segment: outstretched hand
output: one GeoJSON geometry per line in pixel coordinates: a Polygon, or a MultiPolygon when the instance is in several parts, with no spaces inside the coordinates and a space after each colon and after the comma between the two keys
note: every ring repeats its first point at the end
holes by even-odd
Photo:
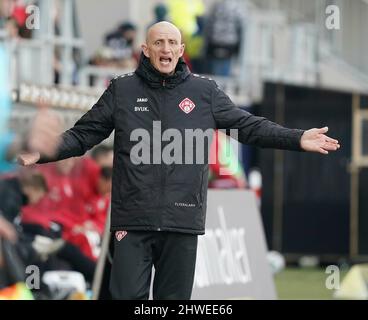
{"type": "Polygon", "coordinates": [[[35,164],[40,159],[41,155],[49,157],[54,157],[60,142],[60,135],[62,131],[62,122],[60,117],[50,111],[48,105],[41,99],[39,100],[37,113],[33,121],[27,140],[28,152],[18,155],[17,160],[20,165],[27,166],[35,164]]]}
{"type": "Polygon", "coordinates": [[[36,115],[33,120],[32,126],[28,136],[28,146],[30,152],[39,152],[43,155],[51,157],[55,154],[59,144],[60,135],[62,131],[62,123],[61,119],[57,114],[53,113],[43,99],[40,100],[37,106],[38,110],[36,115]]]}
{"type": "Polygon", "coordinates": [[[17,161],[20,165],[25,166],[29,166],[37,163],[41,156],[39,152],[31,152],[29,153],[19,154],[17,158],[17,161]]]}
{"type": "Polygon", "coordinates": [[[317,152],[323,154],[327,154],[331,151],[335,151],[339,149],[340,145],[338,141],[325,135],[328,130],[328,126],[323,128],[315,128],[308,130],[304,132],[301,138],[301,148],[306,151],[317,152]]]}

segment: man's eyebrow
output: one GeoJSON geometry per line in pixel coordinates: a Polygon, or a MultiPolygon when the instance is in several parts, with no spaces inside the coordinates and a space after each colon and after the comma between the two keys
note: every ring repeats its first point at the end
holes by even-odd
{"type": "MultiPolygon", "coordinates": [[[[162,41],[163,41],[167,38],[156,38],[158,39],[154,39],[153,42],[162,41]]],[[[168,38],[168,42],[169,41],[179,42],[178,39],[172,38],[168,38]]]]}

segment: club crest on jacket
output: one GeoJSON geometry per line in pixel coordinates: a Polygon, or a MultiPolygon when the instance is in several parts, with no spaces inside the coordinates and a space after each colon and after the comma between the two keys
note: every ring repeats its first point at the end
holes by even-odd
{"type": "Polygon", "coordinates": [[[116,231],[115,234],[116,239],[119,241],[120,241],[127,235],[127,231],[116,231]]]}
{"type": "Polygon", "coordinates": [[[191,112],[195,107],[195,104],[188,98],[186,98],[180,102],[179,106],[183,112],[185,112],[187,114],[191,112]]]}

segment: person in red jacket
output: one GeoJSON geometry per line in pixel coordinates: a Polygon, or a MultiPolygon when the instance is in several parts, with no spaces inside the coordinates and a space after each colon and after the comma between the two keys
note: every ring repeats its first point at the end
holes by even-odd
{"type": "Polygon", "coordinates": [[[55,252],[58,256],[70,263],[76,270],[81,272],[85,276],[87,281],[92,281],[95,267],[95,258],[91,249],[87,238],[80,235],[73,237],[75,225],[71,224],[67,217],[66,210],[58,208],[56,203],[47,195],[47,184],[42,174],[36,171],[31,171],[23,174],[20,181],[23,192],[28,199],[28,204],[22,207],[20,217],[23,231],[34,236],[40,235],[52,238],[56,237],[53,231],[53,227],[57,224],[61,226],[61,235],[64,240],[63,246],[60,247],[59,251],[55,252]]]}
{"type": "Polygon", "coordinates": [[[72,158],[44,166],[39,166],[38,169],[42,172],[46,179],[49,191],[49,197],[57,203],[58,207],[66,210],[68,219],[70,224],[78,225],[82,225],[89,219],[89,215],[86,210],[86,204],[98,194],[98,182],[100,174],[100,168],[90,157],[79,158],[72,158]]]}
{"type": "Polygon", "coordinates": [[[100,177],[98,181],[98,194],[91,198],[89,200],[86,204],[86,209],[89,215],[89,219],[97,230],[101,238],[105,227],[106,219],[109,208],[111,198],[112,178],[112,168],[108,167],[102,167],[100,177]]]}
{"type": "Polygon", "coordinates": [[[54,223],[60,224],[62,231],[62,237],[71,243],[73,243],[80,248],[83,253],[91,258],[95,259],[87,239],[84,235],[77,235],[76,230],[82,227],[74,221],[69,218],[74,214],[69,212],[67,207],[62,207],[49,196],[46,181],[40,172],[31,172],[22,176],[21,181],[22,190],[28,199],[28,204],[21,209],[21,220],[22,224],[33,225],[37,225],[50,232],[54,223]]]}

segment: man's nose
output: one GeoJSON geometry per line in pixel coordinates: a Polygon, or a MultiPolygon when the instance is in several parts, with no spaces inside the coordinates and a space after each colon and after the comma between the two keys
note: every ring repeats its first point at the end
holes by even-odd
{"type": "Polygon", "coordinates": [[[162,51],[166,53],[170,51],[170,47],[168,42],[164,42],[162,47],[162,51]]]}

